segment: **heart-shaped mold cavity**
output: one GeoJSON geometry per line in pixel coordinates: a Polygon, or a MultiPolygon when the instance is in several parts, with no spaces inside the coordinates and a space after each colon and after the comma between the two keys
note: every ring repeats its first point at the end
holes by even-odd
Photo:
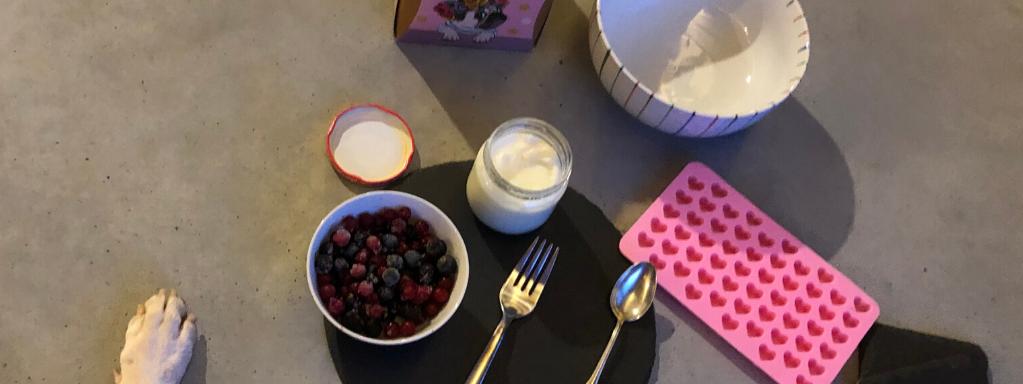
{"type": "Polygon", "coordinates": [[[794,301],[796,312],[802,314],[808,313],[811,309],[811,305],[805,302],[802,298],[798,297],[794,301]]]}
{"type": "Polygon", "coordinates": [[[783,306],[787,303],[787,298],[785,297],[776,290],[772,290],[770,297],[773,306],[783,306]]]}
{"type": "Polygon", "coordinates": [[[809,297],[814,299],[819,298],[823,295],[823,291],[819,288],[816,287],[812,282],[808,282],[806,286],[806,290],[809,297]]]}
{"type": "Polygon", "coordinates": [[[789,291],[794,291],[799,288],[799,283],[791,278],[789,275],[784,275],[782,279],[782,282],[784,290],[789,291]]]}
{"type": "Polygon", "coordinates": [[[718,269],[718,270],[726,268],[728,263],[723,259],[716,254],[717,253],[712,253],[710,257],[710,261],[712,269],[718,269]]]}
{"type": "Polygon", "coordinates": [[[796,260],[793,264],[793,267],[795,272],[797,276],[806,276],[810,273],[811,269],[811,268],[803,264],[800,260],[796,260]]]}
{"type": "Polygon", "coordinates": [[[820,282],[825,283],[831,283],[834,279],[834,275],[830,273],[824,268],[823,267],[818,269],[818,277],[820,282]]]}
{"type": "Polygon", "coordinates": [[[781,345],[786,343],[789,337],[785,335],[778,329],[776,328],[772,330],[771,335],[772,342],[776,345],[781,345]]]}
{"type": "Polygon", "coordinates": [[[832,338],[835,343],[842,344],[848,341],[848,335],[842,332],[839,328],[836,327],[832,329],[832,338]]]}
{"type": "Polygon", "coordinates": [[[732,208],[730,204],[724,204],[722,207],[723,216],[729,219],[734,219],[739,217],[740,213],[736,210],[732,208]]]}
{"type": "Polygon", "coordinates": [[[825,341],[820,344],[820,352],[822,359],[829,360],[834,359],[837,355],[837,351],[831,348],[825,341]]]}
{"type": "Polygon", "coordinates": [[[770,322],[774,320],[776,314],[769,309],[765,305],[761,305],[758,310],[758,314],[761,321],[766,322],[770,322]]]}
{"type": "Polygon", "coordinates": [[[704,183],[699,181],[696,177],[692,176],[687,179],[687,181],[688,185],[691,190],[698,191],[702,190],[705,186],[705,184],[704,183]]]}
{"type": "Polygon", "coordinates": [[[770,263],[773,269],[780,269],[784,268],[787,264],[786,260],[782,259],[779,255],[775,254],[771,254],[770,259],[770,263]]]}
{"type": "Polygon", "coordinates": [[[837,289],[832,289],[830,292],[830,297],[831,301],[834,305],[839,306],[843,305],[846,301],[846,297],[841,294],[837,289]]]}
{"type": "Polygon", "coordinates": [[[734,268],[737,276],[744,277],[751,275],[751,268],[750,268],[746,266],[739,260],[738,259],[735,263],[735,267],[734,268]]]}
{"type": "Polygon", "coordinates": [[[723,252],[727,255],[731,255],[736,254],[739,252],[739,248],[731,243],[729,240],[723,240],[722,242],[722,246],[723,252]]]}
{"type": "Polygon", "coordinates": [[[727,225],[726,225],[716,218],[712,218],[710,222],[711,228],[713,232],[718,233],[723,233],[728,230],[727,225]]]}
{"type": "Polygon", "coordinates": [[[719,198],[723,198],[727,196],[728,195],[728,191],[717,183],[713,183],[711,186],[711,191],[713,196],[719,198]]]}
{"type": "Polygon", "coordinates": [[[659,218],[657,217],[653,217],[650,224],[651,226],[651,231],[655,233],[662,233],[667,231],[667,225],[661,222],[659,218]]]}
{"type": "Polygon", "coordinates": [[[790,352],[786,351],[783,356],[783,361],[784,359],[785,366],[791,369],[798,368],[801,363],[801,359],[797,358],[790,352]]]}
{"type": "Polygon", "coordinates": [[[759,289],[752,283],[748,283],[746,287],[747,297],[754,300],[761,298],[763,295],[763,291],[759,289]]]}
{"type": "Polygon", "coordinates": [[[763,254],[758,252],[752,247],[747,247],[746,251],[747,257],[747,259],[751,262],[757,262],[763,259],[763,254]]]}
{"type": "Polygon", "coordinates": [[[675,238],[678,240],[687,240],[691,238],[692,234],[692,233],[686,230],[685,229],[682,225],[676,225],[674,229],[675,238]]]}
{"type": "Polygon", "coordinates": [[[775,276],[767,271],[767,269],[763,267],[759,269],[758,274],[759,281],[763,284],[770,284],[774,282],[775,276]]]}
{"type": "Polygon", "coordinates": [[[664,204],[663,209],[663,213],[664,217],[669,218],[676,218],[680,216],[681,215],[681,211],[677,209],[670,204],[664,204]]]}
{"type": "Polygon", "coordinates": [[[640,247],[647,248],[652,247],[655,243],[655,241],[651,238],[644,232],[640,232],[638,236],[638,244],[640,247]]]}
{"type": "Polygon", "coordinates": [[[658,254],[652,254],[648,257],[650,262],[656,269],[660,270],[665,268],[666,266],[666,262],[660,259],[657,255],[658,254]]]}
{"type": "Polygon", "coordinates": [[[749,240],[752,236],[751,232],[748,231],[741,226],[737,224],[734,228],[735,239],[742,241],[749,240]]]}
{"type": "Polygon", "coordinates": [[[736,313],[744,315],[750,313],[752,309],[750,305],[746,303],[740,298],[737,297],[734,302],[734,308],[736,313]]]}
{"type": "Polygon", "coordinates": [[[783,322],[783,326],[787,329],[793,329],[798,328],[800,324],[800,320],[792,316],[790,313],[786,312],[782,318],[783,322]]]}
{"type": "Polygon", "coordinates": [[[693,211],[689,211],[686,216],[687,222],[689,225],[694,226],[699,226],[703,224],[703,218],[699,216],[693,211]]]}
{"type": "Polygon", "coordinates": [[[794,244],[787,239],[783,239],[781,243],[782,251],[788,254],[794,254],[798,251],[799,247],[794,244]]]}
{"type": "Polygon", "coordinates": [[[798,375],[796,380],[796,384],[814,384],[808,380],[802,375],[798,375]]]}
{"type": "Polygon", "coordinates": [[[809,352],[812,348],[812,344],[806,340],[803,336],[800,335],[795,338],[795,344],[798,351],[803,352],[809,352]]]}
{"type": "Polygon", "coordinates": [[[763,220],[763,219],[759,217],[751,211],[748,211],[746,214],[747,223],[752,226],[758,226],[762,224],[763,220]]]}
{"type": "Polygon", "coordinates": [[[698,279],[699,283],[705,285],[709,285],[713,283],[715,279],[715,277],[707,272],[706,270],[701,268],[698,272],[698,279]]]}
{"type": "Polygon", "coordinates": [[[716,241],[708,236],[706,233],[701,233],[698,238],[699,240],[699,244],[703,247],[711,247],[715,245],[716,241]]]}
{"type": "Polygon", "coordinates": [[[685,190],[677,190],[675,195],[676,197],[676,202],[681,205],[687,205],[691,203],[692,203],[693,199],[690,195],[686,194],[685,190]]]}
{"type": "Polygon", "coordinates": [[[752,338],[757,338],[763,336],[764,330],[756,325],[754,321],[751,320],[746,323],[747,332],[748,336],[752,338]]]}
{"type": "Polygon", "coordinates": [[[811,320],[807,320],[807,330],[809,335],[816,337],[821,336],[824,332],[824,327],[817,324],[814,320],[810,319],[811,320]]]}
{"type": "Polygon", "coordinates": [[[680,277],[685,277],[691,275],[691,269],[684,266],[681,261],[675,261],[673,267],[675,276],[680,277]]]}
{"type": "Polygon", "coordinates": [[[698,290],[692,283],[686,285],[685,290],[687,298],[691,300],[699,300],[702,295],[702,291],[698,290]]]}
{"type": "Polygon", "coordinates": [[[818,376],[824,373],[825,369],[823,365],[818,364],[814,358],[810,358],[808,361],[808,367],[810,374],[814,376],[818,376]]]}
{"type": "Polygon", "coordinates": [[[722,307],[727,304],[727,300],[716,291],[711,291],[709,296],[711,303],[712,307],[722,307]]]}
{"type": "Polygon", "coordinates": [[[854,328],[858,326],[859,324],[859,320],[852,316],[850,312],[845,312],[843,315],[843,322],[846,327],[850,328],[854,328]]]}
{"type": "Polygon", "coordinates": [[[700,210],[704,212],[713,212],[716,208],[716,204],[712,202],[708,199],[705,197],[701,197],[699,201],[700,210]]]}
{"type": "Polygon", "coordinates": [[[734,330],[738,328],[739,322],[731,317],[728,313],[722,314],[722,327],[727,330],[734,330]]]}
{"type": "Polygon", "coordinates": [[[859,297],[855,297],[853,301],[855,309],[858,312],[866,312],[870,310],[871,306],[871,305],[864,300],[859,297]]]}
{"type": "Polygon", "coordinates": [[[758,241],[761,246],[765,248],[769,248],[773,246],[775,242],[776,241],[764,232],[760,232],[758,235],[758,241]]]}
{"type": "Polygon", "coordinates": [[[689,261],[694,262],[700,262],[703,258],[703,254],[695,249],[693,246],[688,246],[686,249],[686,256],[689,261]]]}
{"type": "Polygon", "coordinates": [[[733,292],[739,289],[739,283],[735,282],[730,276],[726,275],[722,277],[722,285],[723,289],[727,292],[733,292]]]}
{"type": "Polygon", "coordinates": [[[662,250],[664,254],[669,255],[673,255],[678,253],[679,249],[679,247],[673,244],[668,240],[666,239],[662,241],[662,250]]]}
{"type": "Polygon", "coordinates": [[[819,307],[819,315],[821,320],[828,321],[835,319],[836,313],[830,310],[826,305],[822,304],[819,307]]]}
{"type": "Polygon", "coordinates": [[[770,350],[766,344],[761,344],[759,347],[759,355],[761,360],[765,361],[769,361],[773,360],[776,356],[776,352],[770,350]]]}

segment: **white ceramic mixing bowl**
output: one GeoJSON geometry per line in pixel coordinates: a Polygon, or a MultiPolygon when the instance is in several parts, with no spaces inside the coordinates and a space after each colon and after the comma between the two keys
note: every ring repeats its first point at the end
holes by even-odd
{"type": "Polygon", "coordinates": [[[730,134],[753,124],[786,98],[796,87],[804,73],[809,54],[809,30],[800,4],[794,0],[597,0],[591,13],[590,42],[592,59],[602,83],[616,101],[644,123],[670,134],[687,137],[710,137],[730,134]]]}

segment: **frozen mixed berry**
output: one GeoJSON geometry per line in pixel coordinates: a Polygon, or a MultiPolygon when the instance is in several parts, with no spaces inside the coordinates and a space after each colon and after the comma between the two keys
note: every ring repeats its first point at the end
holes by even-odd
{"type": "Polygon", "coordinates": [[[412,302],[417,305],[420,305],[430,300],[432,293],[432,288],[428,285],[421,285],[416,288],[416,292],[414,298],[413,296],[412,302]]]}
{"type": "Polygon", "coordinates": [[[368,336],[376,338],[380,336],[383,331],[383,325],[377,320],[366,321],[366,324],[364,334],[368,336]]]}
{"type": "MultiPolygon", "coordinates": [[[[398,284],[399,288],[403,289],[407,286],[413,285],[415,284],[414,282],[409,275],[403,275],[400,279],[398,284]]],[[[407,270],[403,272],[408,272],[407,270]]]]}
{"type": "Polygon", "coordinates": [[[364,282],[366,282],[370,283],[374,287],[381,284],[381,279],[378,275],[374,273],[375,274],[367,274],[364,282]]]}
{"type": "Polygon", "coordinates": [[[397,218],[398,214],[396,210],[392,208],[385,208],[380,211],[380,213],[383,217],[383,218],[389,222],[397,218]]]}
{"type": "Polygon", "coordinates": [[[449,291],[453,288],[454,285],[454,281],[449,277],[445,276],[440,279],[439,280],[437,284],[437,288],[441,288],[446,289],[449,291]]]}
{"type": "Polygon", "coordinates": [[[422,310],[419,305],[410,304],[406,304],[400,309],[400,313],[402,317],[413,322],[417,324],[423,323],[425,320],[422,310]]]}
{"type": "Polygon", "coordinates": [[[420,266],[421,256],[419,252],[415,250],[410,250],[404,253],[404,258],[407,265],[411,268],[417,268],[420,266]]]}
{"type": "Polygon", "coordinates": [[[316,280],[318,285],[323,285],[332,283],[332,278],[330,274],[319,274],[318,272],[317,276],[317,280],[316,280]]]}
{"type": "Polygon", "coordinates": [[[407,225],[406,221],[400,218],[396,218],[390,222],[390,230],[392,234],[402,234],[406,233],[407,229],[407,225]]]}
{"type": "Polygon", "coordinates": [[[401,287],[401,301],[409,301],[413,300],[416,296],[418,291],[418,287],[414,284],[410,284],[401,287]]]}
{"type": "Polygon", "coordinates": [[[350,243],[347,247],[345,247],[343,253],[342,251],[342,256],[346,258],[347,259],[353,259],[360,250],[360,247],[354,243],[350,243]]]}
{"type": "Polygon", "coordinates": [[[392,267],[386,269],[383,274],[382,277],[383,284],[388,287],[391,287],[398,283],[401,278],[400,274],[396,268],[392,267]]]}
{"type": "Polygon", "coordinates": [[[397,273],[397,269],[400,269],[404,267],[404,260],[402,257],[395,254],[393,254],[386,257],[386,265],[391,268],[395,268],[397,273]]]}
{"type": "Polygon", "coordinates": [[[439,273],[446,275],[450,275],[456,272],[457,268],[457,263],[454,257],[446,255],[439,258],[436,263],[436,268],[439,273]]]}
{"type": "Polygon", "coordinates": [[[437,258],[442,256],[447,253],[447,245],[443,240],[435,238],[431,238],[426,244],[426,253],[433,258],[437,258]]]}
{"type": "Polygon", "coordinates": [[[418,280],[419,284],[428,285],[432,283],[434,279],[436,269],[433,265],[429,264],[424,264],[419,267],[418,280]]]}
{"type": "Polygon", "coordinates": [[[426,318],[431,319],[437,316],[440,310],[440,306],[437,303],[431,302],[423,305],[423,313],[426,318]]]}
{"type": "Polygon", "coordinates": [[[333,243],[338,247],[342,247],[346,246],[349,242],[351,238],[351,234],[347,229],[341,228],[334,232],[332,239],[333,243]]]}
{"type": "Polygon", "coordinates": [[[416,324],[410,321],[404,321],[400,326],[400,331],[401,335],[406,337],[415,335],[416,330],[416,324]]]}
{"type": "Polygon", "coordinates": [[[357,333],[362,333],[364,330],[364,323],[361,316],[359,314],[357,309],[353,308],[344,314],[341,323],[344,327],[357,333]]]}
{"type": "Polygon", "coordinates": [[[353,264],[350,270],[350,274],[352,278],[357,279],[361,279],[365,277],[367,271],[365,265],[361,264],[353,264]]]}
{"type": "Polygon", "coordinates": [[[433,290],[431,297],[434,302],[440,304],[444,304],[448,302],[450,294],[446,289],[440,288],[436,288],[438,289],[433,290]]]}
{"type": "Polygon", "coordinates": [[[372,304],[367,307],[366,313],[367,311],[367,316],[373,319],[378,319],[383,315],[385,311],[382,305],[376,304],[372,304]]]}
{"type": "Polygon", "coordinates": [[[334,297],[330,297],[328,304],[328,312],[334,316],[338,316],[344,313],[345,307],[344,302],[334,297]]]}
{"type": "Polygon", "coordinates": [[[379,303],[379,298],[378,294],[375,292],[368,296],[367,296],[365,300],[366,302],[371,304],[375,304],[379,303]]]}
{"type": "Polygon", "coordinates": [[[374,224],[374,220],[373,215],[367,212],[362,212],[357,217],[361,229],[365,230],[371,228],[374,224]]]}
{"type": "Polygon", "coordinates": [[[375,254],[381,250],[382,246],[380,239],[376,236],[372,235],[366,239],[366,248],[371,252],[375,254]]]}
{"type": "Polygon", "coordinates": [[[326,241],[321,244],[321,245],[318,251],[318,254],[323,254],[332,255],[337,251],[336,247],[337,248],[332,241],[326,241]]]}
{"type": "Polygon", "coordinates": [[[328,284],[318,286],[318,292],[323,302],[328,303],[330,302],[330,299],[334,299],[336,295],[336,289],[332,284],[328,284]]]}
{"type": "Polygon", "coordinates": [[[392,234],[384,234],[381,238],[382,245],[386,249],[393,250],[398,246],[399,241],[396,235],[392,234]]]}
{"type": "Polygon", "coordinates": [[[369,256],[369,252],[365,249],[361,249],[355,256],[354,261],[355,263],[364,264],[368,262],[369,256]]]}
{"type": "Polygon", "coordinates": [[[362,301],[359,296],[358,296],[354,292],[347,294],[344,298],[344,302],[347,308],[351,308],[353,309],[358,307],[361,305],[362,301]]]}
{"type": "Polygon", "coordinates": [[[408,221],[411,217],[412,213],[410,208],[406,206],[401,206],[397,208],[398,219],[399,217],[400,219],[408,221]]]}
{"type": "Polygon", "coordinates": [[[358,291],[357,291],[360,296],[366,297],[370,295],[374,292],[373,285],[368,281],[364,281],[360,283],[358,287],[358,291]]]}
{"type": "Polygon", "coordinates": [[[377,291],[378,296],[379,300],[384,302],[392,300],[394,297],[394,289],[385,285],[384,287],[380,287],[377,291]]]}
{"type": "Polygon", "coordinates": [[[424,220],[420,220],[415,223],[414,228],[416,235],[421,237],[426,236],[429,234],[430,225],[424,220]]]}
{"type": "Polygon", "coordinates": [[[355,232],[358,228],[358,220],[354,217],[350,215],[346,215],[341,221],[341,227],[346,230],[350,232],[355,232]]]}
{"type": "Polygon", "coordinates": [[[336,258],[334,261],[334,271],[338,272],[339,273],[345,271],[350,267],[348,261],[343,258],[336,258]]]}
{"type": "Polygon", "coordinates": [[[369,232],[358,232],[353,235],[351,239],[351,243],[356,245],[359,248],[365,247],[365,243],[369,236],[369,232]]]}
{"type": "Polygon", "coordinates": [[[399,255],[403,255],[409,250],[408,245],[404,242],[399,242],[398,246],[396,247],[394,252],[399,255]]]}
{"type": "Polygon", "coordinates": [[[399,324],[393,321],[389,321],[385,326],[383,331],[386,338],[393,339],[399,337],[401,333],[399,324]]]}
{"type": "Polygon", "coordinates": [[[333,258],[329,255],[325,254],[321,254],[316,257],[315,262],[315,268],[317,273],[323,274],[327,274],[332,270],[333,266],[333,258]]]}

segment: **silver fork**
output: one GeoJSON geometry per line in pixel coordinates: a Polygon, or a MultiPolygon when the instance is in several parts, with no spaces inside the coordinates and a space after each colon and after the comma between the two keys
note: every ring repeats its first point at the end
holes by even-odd
{"type": "Polygon", "coordinates": [[[531,313],[535,307],[554,266],[560,247],[555,247],[544,239],[534,254],[539,237],[537,237],[521,259],[502,287],[500,294],[503,317],[465,384],[478,384],[482,383],[493,358],[502,340],[506,327],[511,321],[525,316],[531,313]]]}

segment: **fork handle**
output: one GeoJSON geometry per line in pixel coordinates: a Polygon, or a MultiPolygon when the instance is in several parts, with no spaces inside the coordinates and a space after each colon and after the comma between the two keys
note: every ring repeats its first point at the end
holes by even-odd
{"type": "Polygon", "coordinates": [[[510,321],[507,316],[502,316],[502,320],[498,325],[486,347],[465,383],[468,384],[480,384],[482,383],[495,354],[503,338],[506,327],[510,321]]]}
{"type": "Polygon", "coordinates": [[[605,366],[606,361],[616,341],[616,339],[623,324],[623,321],[619,319],[612,333],[609,341],[596,367],[588,381],[585,383],[590,384],[596,384],[605,366]]]}

